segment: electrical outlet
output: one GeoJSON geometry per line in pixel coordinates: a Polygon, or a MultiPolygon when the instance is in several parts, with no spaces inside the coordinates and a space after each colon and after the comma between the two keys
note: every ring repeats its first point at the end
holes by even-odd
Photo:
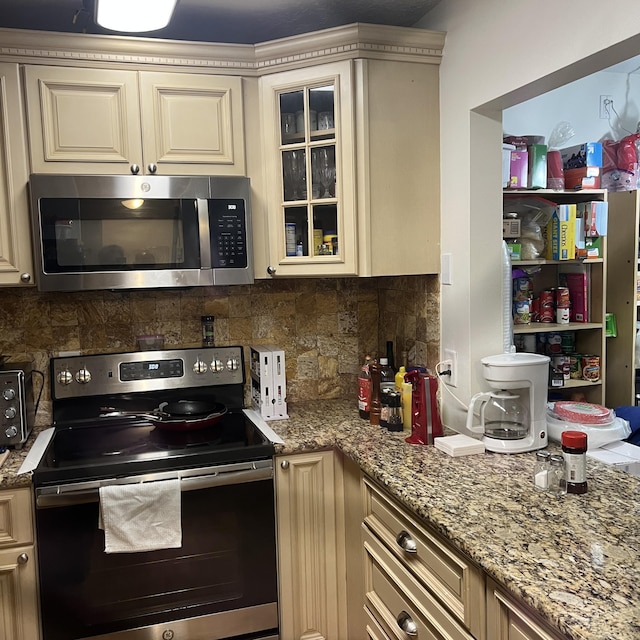
{"type": "Polygon", "coordinates": [[[445,383],[453,387],[457,387],[457,351],[450,349],[443,349],[442,371],[450,370],[450,375],[442,377],[445,383]]]}
{"type": "Polygon", "coordinates": [[[608,120],[612,117],[613,98],[611,95],[601,95],[600,97],[599,118],[608,120]]]}

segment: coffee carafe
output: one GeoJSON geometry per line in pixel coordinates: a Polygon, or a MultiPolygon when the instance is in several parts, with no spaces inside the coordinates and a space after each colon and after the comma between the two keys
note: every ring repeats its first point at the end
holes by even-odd
{"type": "Polygon", "coordinates": [[[501,390],[496,392],[480,393],[473,396],[469,406],[469,415],[479,414],[481,431],[486,437],[507,440],[519,440],[527,437],[530,429],[530,418],[527,406],[522,402],[521,397],[506,390],[501,390]]]}
{"type": "Polygon", "coordinates": [[[508,353],[481,358],[483,378],[494,391],[479,393],[472,397],[469,407],[466,426],[468,431],[482,434],[486,450],[505,453],[520,453],[543,448],[547,445],[546,411],[549,367],[550,358],[544,355],[528,353],[508,353]]]}

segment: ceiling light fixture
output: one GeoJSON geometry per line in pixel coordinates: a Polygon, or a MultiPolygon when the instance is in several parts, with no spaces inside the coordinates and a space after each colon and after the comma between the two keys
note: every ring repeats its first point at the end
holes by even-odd
{"type": "Polygon", "coordinates": [[[153,31],[163,28],[168,25],[178,0],[96,0],[96,20],[99,25],[110,30],[129,33],[153,31]]]}

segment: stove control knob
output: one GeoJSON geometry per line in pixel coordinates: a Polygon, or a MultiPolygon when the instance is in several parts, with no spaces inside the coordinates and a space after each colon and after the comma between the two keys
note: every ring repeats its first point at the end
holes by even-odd
{"type": "Polygon", "coordinates": [[[193,369],[194,373],[198,374],[202,374],[206,372],[208,368],[207,364],[199,358],[198,358],[195,363],[194,362],[193,369]]]}
{"type": "Polygon", "coordinates": [[[221,360],[215,359],[211,362],[211,370],[216,373],[224,370],[224,364],[221,360]]]}
{"type": "Polygon", "coordinates": [[[73,376],[71,372],[67,369],[61,371],[57,374],[56,379],[59,384],[66,385],[71,384],[73,380],[73,376]]]}
{"type": "Polygon", "coordinates": [[[90,371],[86,368],[82,368],[76,373],[75,377],[76,381],[80,384],[86,384],[90,382],[92,378],[90,371]]]}
{"type": "Polygon", "coordinates": [[[18,431],[16,426],[11,426],[5,430],[5,433],[6,437],[10,439],[14,437],[18,434],[18,431]]]}
{"type": "Polygon", "coordinates": [[[4,414],[5,418],[10,419],[12,419],[16,417],[17,413],[15,408],[14,407],[10,407],[6,409],[5,408],[4,414]]]}
{"type": "Polygon", "coordinates": [[[14,399],[16,395],[15,391],[13,388],[9,387],[3,391],[2,396],[5,400],[9,401],[14,399]]]}
{"type": "Polygon", "coordinates": [[[226,366],[229,371],[236,371],[239,367],[239,362],[237,358],[230,358],[227,362],[226,366]]]}

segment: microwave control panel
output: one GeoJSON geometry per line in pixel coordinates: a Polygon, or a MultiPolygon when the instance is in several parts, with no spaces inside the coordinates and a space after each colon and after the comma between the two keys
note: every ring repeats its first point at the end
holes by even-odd
{"type": "Polygon", "coordinates": [[[248,260],[247,253],[247,231],[244,200],[240,199],[230,200],[213,200],[209,202],[209,210],[211,230],[211,251],[212,267],[217,268],[246,268],[248,260]]]}

